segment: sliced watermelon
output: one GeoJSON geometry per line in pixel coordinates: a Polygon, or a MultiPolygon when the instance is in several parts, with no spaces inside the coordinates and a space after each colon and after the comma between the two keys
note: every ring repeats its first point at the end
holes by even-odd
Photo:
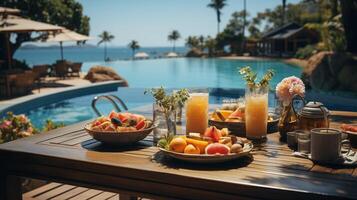
{"type": "Polygon", "coordinates": [[[128,113],[117,113],[117,119],[118,117],[120,121],[124,123],[128,121],[129,117],[127,114],[128,113]]]}
{"type": "Polygon", "coordinates": [[[140,123],[139,121],[135,127],[137,130],[141,130],[145,128],[146,126],[146,124],[145,120],[141,120],[140,123]]]}
{"type": "Polygon", "coordinates": [[[112,118],[117,116],[117,113],[115,111],[111,111],[109,115],[109,118],[112,119],[112,118]]]}

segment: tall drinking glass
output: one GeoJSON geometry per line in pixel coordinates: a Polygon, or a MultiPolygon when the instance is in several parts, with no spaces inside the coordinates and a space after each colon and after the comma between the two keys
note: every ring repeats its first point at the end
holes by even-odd
{"type": "Polygon", "coordinates": [[[260,88],[262,87],[252,87],[254,88],[247,87],[245,95],[246,104],[245,113],[245,119],[246,135],[247,139],[258,140],[266,138],[267,132],[268,107],[268,87],[260,88]]]}
{"type": "Polygon", "coordinates": [[[208,97],[209,97],[208,93],[190,93],[190,97],[187,101],[186,106],[186,133],[193,133],[191,132],[203,134],[204,133],[208,126],[208,97]]]}

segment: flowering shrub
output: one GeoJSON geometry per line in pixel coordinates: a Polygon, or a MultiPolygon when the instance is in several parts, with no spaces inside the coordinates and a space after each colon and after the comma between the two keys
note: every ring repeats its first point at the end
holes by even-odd
{"type": "Polygon", "coordinates": [[[276,87],[276,94],[280,101],[282,101],[285,106],[289,105],[291,103],[292,99],[295,95],[299,95],[303,97],[305,93],[305,86],[302,80],[294,76],[289,76],[291,77],[284,78],[276,87]]]}
{"type": "Polygon", "coordinates": [[[13,113],[9,112],[8,112],[6,117],[2,120],[0,122],[0,134],[1,132],[0,139],[0,143],[5,142],[11,141],[16,139],[30,136],[37,133],[38,132],[33,126],[29,119],[24,115],[23,114],[19,115],[14,115],[13,113]]]}
{"type": "MultiPolygon", "coordinates": [[[[38,133],[38,129],[35,128],[27,117],[23,114],[19,115],[15,115],[11,112],[8,112],[6,117],[4,119],[0,120],[0,144],[4,142],[8,142],[20,138],[31,136],[37,133],[38,133]]],[[[57,128],[64,127],[64,123],[56,123],[51,120],[46,120],[46,123],[42,129],[42,131],[46,132],[57,128]]]]}
{"type": "Polygon", "coordinates": [[[59,128],[66,126],[62,123],[56,123],[51,120],[46,120],[46,123],[43,128],[43,131],[47,132],[48,131],[59,128]]]}

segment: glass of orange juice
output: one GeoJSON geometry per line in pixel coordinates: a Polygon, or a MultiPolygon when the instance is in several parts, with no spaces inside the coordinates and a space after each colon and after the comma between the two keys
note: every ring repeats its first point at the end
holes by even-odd
{"type": "Polygon", "coordinates": [[[190,98],[187,100],[186,105],[186,133],[200,133],[201,135],[204,133],[208,126],[208,108],[209,104],[208,102],[209,96],[208,92],[203,92],[205,93],[190,93],[190,98]]]}
{"type": "Polygon", "coordinates": [[[268,109],[268,87],[260,88],[262,87],[252,87],[254,88],[247,87],[245,95],[246,106],[245,109],[245,119],[246,135],[247,139],[258,140],[266,138],[267,132],[268,109]]]}

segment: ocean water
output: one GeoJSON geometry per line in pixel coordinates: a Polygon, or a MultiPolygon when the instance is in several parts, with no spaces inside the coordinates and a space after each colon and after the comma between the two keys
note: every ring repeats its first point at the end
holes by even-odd
{"type": "MultiPolygon", "coordinates": [[[[54,63],[61,58],[60,49],[59,47],[57,48],[31,48],[33,49],[21,48],[16,51],[14,57],[20,60],[25,60],[30,66],[38,64],[50,64],[54,63]]],[[[64,52],[64,59],[75,62],[96,62],[104,60],[104,49],[102,46],[98,47],[64,47],[63,54],[64,52]]],[[[132,57],[132,52],[130,48],[124,47],[107,47],[107,56],[112,60],[119,60],[128,59],[132,57]]],[[[148,53],[152,58],[163,57],[167,53],[172,51],[172,47],[144,47],[137,50],[148,53]]],[[[183,47],[177,47],[176,52],[181,55],[183,55],[187,52],[187,48],[183,47]]]]}

